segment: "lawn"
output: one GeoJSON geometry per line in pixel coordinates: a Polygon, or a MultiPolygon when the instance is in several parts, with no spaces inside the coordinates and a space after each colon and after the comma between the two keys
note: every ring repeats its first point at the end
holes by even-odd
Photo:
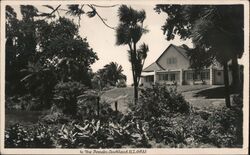
{"type": "MultiPolygon", "coordinates": [[[[107,91],[102,95],[114,99],[122,96],[126,97],[125,96],[129,98],[130,99],[134,98],[133,97],[133,91],[134,93],[133,87],[127,87],[125,88],[115,88],[107,91]]],[[[184,85],[180,86],[177,86],[177,91],[181,93],[184,92],[192,91],[197,90],[205,89],[211,87],[210,85],[184,85]]],[[[171,87],[176,87],[174,86],[168,86],[171,87]]]]}
{"type": "MultiPolygon", "coordinates": [[[[102,101],[106,101],[106,102],[110,103],[112,108],[115,109],[114,105],[115,101],[118,101],[118,110],[122,112],[122,113],[126,113],[128,109],[128,105],[132,103],[133,103],[133,87],[127,87],[125,88],[115,88],[107,91],[103,93],[101,97],[102,101]]],[[[41,115],[42,115],[42,112],[36,111],[6,111],[6,126],[8,126],[17,122],[27,125],[31,125],[32,123],[36,123],[41,115]]],[[[189,98],[187,99],[193,106],[202,108],[211,107],[220,107],[224,105],[224,101],[222,100],[217,100],[219,101],[213,100],[203,99],[191,99],[189,98]]],[[[195,95],[195,94],[191,92],[194,91],[198,91],[197,97],[200,98],[203,93],[198,93],[200,92],[205,92],[208,90],[203,90],[204,89],[211,87],[212,86],[206,85],[195,85],[191,86],[189,85],[185,85],[183,86],[177,86],[177,91],[181,93],[185,96],[187,94],[195,95]],[[203,91],[199,91],[197,90],[201,90],[203,91]]],[[[211,90],[208,89],[209,93],[210,94],[211,94],[211,90]]],[[[218,90],[216,89],[212,89],[216,91],[218,90]]]]}
{"type": "Polygon", "coordinates": [[[10,125],[17,123],[24,124],[22,125],[28,126],[38,122],[39,118],[42,114],[42,112],[38,111],[6,111],[5,118],[5,126],[8,127],[10,125]]]}
{"type": "Polygon", "coordinates": [[[208,88],[213,87],[210,85],[184,85],[180,86],[177,86],[177,91],[181,93],[184,92],[192,91],[205,89],[208,88]]]}
{"type": "MultiPolygon", "coordinates": [[[[122,113],[126,113],[128,109],[128,104],[133,103],[133,91],[134,93],[133,87],[128,87],[124,88],[115,88],[107,91],[103,93],[102,97],[101,95],[102,100],[103,100],[111,104],[111,106],[114,110],[114,102],[117,101],[118,101],[118,110],[122,112],[122,113]]],[[[177,86],[177,91],[184,94],[187,93],[194,91],[196,91],[206,89],[212,87],[209,85],[184,85],[180,86],[177,86]]],[[[198,106],[199,104],[196,100],[194,106],[198,106]]],[[[201,100],[198,102],[206,103],[209,101],[205,102],[204,102],[201,100]]],[[[176,87],[174,86],[168,86],[171,87],[176,87]]],[[[204,103],[203,105],[205,106],[204,103]]]]}

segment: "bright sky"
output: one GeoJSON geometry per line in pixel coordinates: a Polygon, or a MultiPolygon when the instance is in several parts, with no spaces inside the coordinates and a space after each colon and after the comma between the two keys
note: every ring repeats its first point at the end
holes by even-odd
{"type": "MultiPolygon", "coordinates": [[[[116,62],[123,67],[124,71],[123,74],[127,75],[127,85],[133,83],[132,77],[131,66],[130,62],[128,60],[128,55],[127,51],[129,46],[118,46],[115,44],[116,40],[115,31],[105,26],[102,22],[97,16],[90,18],[83,16],[81,20],[80,27],[80,34],[83,38],[87,37],[87,40],[92,48],[97,54],[100,59],[91,66],[94,72],[101,68],[105,65],[113,61],[116,62]]],[[[146,18],[143,24],[148,27],[146,28],[150,31],[142,37],[139,43],[145,42],[149,46],[149,50],[148,55],[145,62],[144,68],[153,63],[170,44],[180,45],[185,44],[192,48],[191,41],[184,41],[177,38],[171,41],[167,41],[164,36],[161,27],[164,23],[167,17],[167,15],[163,13],[161,14],[156,13],[153,8],[156,6],[152,5],[131,5],[132,8],[139,10],[144,9],[146,12],[146,18]]],[[[113,27],[117,26],[119,22],[117,15],[118,6],[110,8],[96,8],[98,12],[102,17],[106,19],[108,24],[113,27]]],[[[36,6],[39,11],[49,12],[49,10],[42,6],[36,6]]],[[[16,11],[20,19],[19,6],[12,6],[16,11]]],[[[74,22],[78,23],[77,18],[74,22]]]]}
{"type": "MultiPolygon", "coordinates": [[[[127,51],[129,46],[118,46],[115,44],[116,40],[115,31],[107,27],[96,17],[89,19],[85,18],[81,21],[81,25],[80,32],[83,37],[86,36],[88,41],[90,45],[98,55],[99,59],[92,67],[94,71],[96,71],[101,68],[106,64],[112,61],[116,62],[122,66],[124,70],[123,74],[124,73],[127,77],[127,84],[131,84],[133,82],[132,77],[131,66],[128,60],[128,55],[127,51]]],[[[172,41],[167,41],[164,36],[161,27],[164,23],[166,19],[166,14],[158,14],[153,10],[154,6],[146,5],[131,5],[131,7],[138,10],[143,9],[146,11],[146,18],[143,24],[148,27],[146,28],[150,31],[142,37],[139,43],[145,42],[149,46],[149,50],[148,55],[145,62],[144,68],[154,62],[161,54],[171,43],[178,45],[186,44],[191,47],[191,41],[183,41],[179,39],[176,39],[172,41]]],[[[117,15],[118,6],[111,8],[97,8],[97,10],[102,17],[107,19],[107,23],[111,26],[117,26],[119,21],[117,15]]]]}

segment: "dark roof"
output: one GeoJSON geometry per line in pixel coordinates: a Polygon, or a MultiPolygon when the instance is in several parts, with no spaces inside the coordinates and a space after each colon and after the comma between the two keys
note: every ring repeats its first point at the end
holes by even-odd
{"type": "Polygon", "coordinates": [[[151,72],[157,70],[155,71],[164,70],[164,68],[163,68],[156,62],[153,63],[144,69],[143,72],[151,72]]]}

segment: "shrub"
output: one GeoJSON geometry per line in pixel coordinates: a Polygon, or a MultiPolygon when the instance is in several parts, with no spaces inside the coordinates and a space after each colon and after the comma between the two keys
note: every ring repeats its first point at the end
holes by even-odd
{"type": "Polygon", "coordinates": [[[26,128],[19,124],[15,124],[6,129],[5,134],[5,147],[8,148],[48,148],[55,147],[54,144],[54,132],[49,126],[41,124],[35,125],[34,127],[30,128],[26,128]]]}
{"type": "Polygon", "coordinates": [[[142,122],[129,122],[124,126],[118,123],[115,123],[111,121],[107,122],[104,122],[97,119],[90,120],[92,121],[86,120],[81,123],[72,123],[62,126],[61,130],[59,130],[58,136],[58,143],[60,147],[65,148],[75,148],[79,147],[90,148],[119,148],[125,145],[133,145],[137,147],[151,147],[148,143],[148,139],[142,122]]]}
{"type": "Polygon", "coordinates": [[[241,108],[233,108],[231,109],[225,108],[221,109],[214,112],[212,114],[208,119],[209,122],[211,122],[210,128],[211,132],[209,136],[210,140],[211,138],[212,143],[218,147],[237,147],[242,146],[242,140],[243,140],[242,136],[242,132],[243,128],[242,129],[243,121],[243,113],[241,108]]]}
{"type": "Polygon", "coordinates": [[[135,115],[136,115],[146,120],[151,118],[152,117],[171,116],[176,114],[179,113],[189,113],[190,107],[189,103],[187,102],[181,94],[177,93],[176,89],[171,88],[173,87],[169,87],[166,85],[155,85],[151,88],[142,89],[141,92],[138,105],[135,106],[133,110],[135,111],[135,115]]]}
{"type": "Polygon", "coordinates": [[[65,115],[61,112],[54,112],[49,114],[48,114],[40,118],[41,122],[48,124],[52,124],[65,123],[72,121],[71,117],[65,115]]]}
{"type": "Polygon", "coordinates": [[[77,96],[81,95],[86,89],[86,87],[82,84],[78,82],[59,82],[55,87],[55,102],[57,103],[58,107],[62,108],[64,113],[67,114],[76,115],[77,111],[77,96]]]}
{"type": "Polygon", "coordinates": [[[195,145],[203,143],[207,143],[208,137],[209,132],[207,122],[204,120],[198,115],[193,115],[179,114],[178,116],[172,117],[168,117],[162,116],[157,118],[153,117],[149,122],[149,124],[150,128],[149,128],[148,132],[150,139],[155,139],[157,143],[163,142],[167,145],[171,147],[185,147],[193,145],[195,145]]]}

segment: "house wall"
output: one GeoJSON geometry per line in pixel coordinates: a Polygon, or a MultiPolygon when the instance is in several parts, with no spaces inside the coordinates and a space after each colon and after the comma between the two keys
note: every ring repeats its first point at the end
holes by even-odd
{"type": "Polygon", "coordinates": [[[169,84],[167,83],[171,83],[174,81],[168,80],[169,81],[161,80],[160,81],[159,75],[168,74],[175,74],[175,83],[176,81],[178,85],[181,85],[180,80],[180,71],[172,71],[170,72],[164,72],[166,73],[162,72],[159,72],[155,75],[157,76],[156,80],[157,78],[157,83],[164,84],[164,83],[169,84]]]}
{"type": "Polygon", "coordinates": [[[152,85],[153,83],[154,85],[154,79],[153,81],[149,81],[148,78],[153,76],[155,75],[147,75],[149,76],[145,76],[141,77],[141,79],[140,83],[143,84],[143,87],[151,87],[152,85]]]}
{"type": "Polygon", "coordinates": [[[159,58],[158,63],[159,64],[164,68],[167,70],[185,69],[188,69],[190,65],[189,60],[180,53],[172,46],[170,47],[169,47],[167,52],[163,52],[165,53],[159,58]],[[167,62],[167,58],[171,58],[172,57],[176,57],[177,59],[177,60],[176,64],[168,64],[167,62]]]}
{"type": "MultiPolygon", "coordinates": [[[[196,81],[192,79],[188,79],[188,75],[189,73],[193,74],[194,72],[194,70],[187,70],[183,72],[184,79],[183,84],[186,85],[194,85],[194,81],[196,81]]],[[[211,78],[212,78],[210,74],[210,70],[208,69],[204,69],[206,70],[202,70],[208,72],[209,76],[209,79],[203,79],[203,81],[206,82],[204,83],[208,85],[212,83],[210,83],[211,78]]],[[[200,74],[199,76],[201,76],[200,74]]]]}
{"type": "MultiPolygon", "coordinates": [[[[207,85],[213,84],[214,85],[223,85],[224,83],[224,75],[223,70],[215,69],[208,69],[206,70],[213,73],[210,75],[209,79],[203,79],[207,85]],[[211,79],[212,81],[212,82],[210,81],[211,79]]],[[[184,70],[183,73],[182,77],[183,79],[183,83],[181,84],[180,81],[180,71],[166,71],[165,73],[174,73],[176,74],[176,80],[175,80],[177,83],[179,85],[194,85],[194,80],[192,79],[188,79],[187,76],[188,73],[192,73],[195,71],[191,70],[184,70]]],[[[154,82],[155,81],[149,81],[145,79],[148,77],[153,76],[155,75],[148,75],[150,76],[145,76],[141,78],[141,83],[142,83],[144,87],[151,87],[154,82]]],[[[167,84],[171,82],[172,81],[168,81],[160,80],[159,78],[159,74],[165,74],[163,73],[165,72],[156,72],[155,82],[159,83],[160,84],[167,83],[167,84]]],[[[229,84],[233,83],[232,82],[232,73],[233,72],[229,71],[229,84]]]]}
{"type": "MultiPolygon", "coordinates": [[[[221,70],[217,69],[214,69],[213,72],[214,74],[213,79],[214,77],[213,84],[216,85],[223,85],[224,83],[224,71],[220,69],[221,70]]],[[[228,72],[229,84],[233,83],[232,82],[232,72],[230,69],[228,72]]]]}

